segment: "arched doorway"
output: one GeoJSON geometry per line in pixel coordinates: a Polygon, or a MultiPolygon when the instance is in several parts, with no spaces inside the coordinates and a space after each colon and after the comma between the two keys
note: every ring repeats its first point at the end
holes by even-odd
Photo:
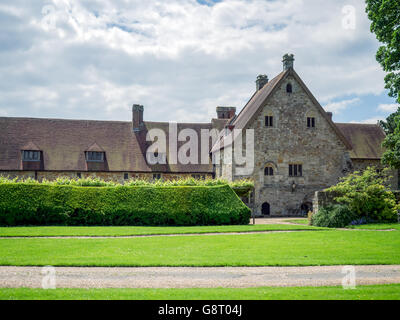
{"type": "Polygon", "coordinates": [[[308,202],[306,202],[302,204],[300,208],[302,216],[303,215],[307,215],[309,211],[312,211],[312,203],[308,202]]]}
{"type": "Polygon", "coordinates": [[[262,204],[262,215],[266,215],[269,216],[270,214],[270,204],[267,202],[266,202],[262,204]]]}

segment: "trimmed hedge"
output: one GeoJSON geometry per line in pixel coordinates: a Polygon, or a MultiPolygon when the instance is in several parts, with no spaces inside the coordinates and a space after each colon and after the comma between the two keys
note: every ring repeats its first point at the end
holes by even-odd
{"type": "Polygon", "coordinates": [[[64,185],[29,184],[23,183],[2,183],[0,187],[0,225],[5,226],[30,225],[67,225],[76,226],[105,225],[124,226],[128,225],[141,226],[175,225],[180,226],[198,225],[249,224],[250,210],[228,185],[216,186],[176,186],[168,187],[146,186],[135,187],[127,186],[103,187],[80,187],[64,185]]]}

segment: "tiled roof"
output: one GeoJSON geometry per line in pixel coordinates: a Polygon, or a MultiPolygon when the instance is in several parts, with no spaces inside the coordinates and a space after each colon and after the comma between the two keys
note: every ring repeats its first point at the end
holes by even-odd
{"type": "MultiPolygon", "coordinates": [[[[248,124],[255,118],[258,112],[265,104],[274,91],[286,77],[290,75],[294,77],[313,102],[321,114],[326,120],[340,139],[349,150],[351,145],[335,125],[319,103],[295,71],[291,67],[285,71],[282,72],[270,81],[261,89],[253,94],[253,95],[232,123],[234,129],[245,129],[248,124]]],[[[236,137],[231,137],[232,133],[222,137],[213,147],[211,151],[215,152],[222,148],[229,146],[236,137]]]]}
{"type": "MultiPolygon", "coordinates": [[[[205,173],[212,172],[212,165],[191,164],[187,165],[149,165],[146,160],[145,152],[151,143],[146,141],[146,132],[153,128],[159,128],[166,132],[168,141],[169,123],[155,122],[144,122],[144,130],[139,133],[132,132],[132,122],[114,121],[74,120],[54,119],[20,118],[0,117],[0,170],[19,170],[21,161],[21,150],[37,145],[37,149],[43,151],[44,169],[51,171],[86,171],[85,151],[105,151],[110,171],[148,172],[205,173]]],[[[200,129],[211,129],[211,123],[197,124],[178,124],[178,131],[187,128],[191,128],[200,134],[200,129]]],[[[178,147],[184,144],[186,142],[179,142],[178,147]]],[[[199,150],[202,145],[199,140],[199,150]]]]}
{"type": "Polygon", "coordinates": [[[343,134],[352,145],[352,149],[350,153],[351,158],[356,159],[381,159],[383,151],[381,145],[385,137],[385,134],[381,128],[381,127],[375,124],[368,124],[346,123],[336,123],[336,125],[343,134]]]}

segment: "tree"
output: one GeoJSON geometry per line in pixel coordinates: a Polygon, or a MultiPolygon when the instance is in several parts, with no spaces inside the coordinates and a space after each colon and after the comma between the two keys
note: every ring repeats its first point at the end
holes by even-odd
{"type": "Polygon", "coordinates": [[[388,133],[383,142],[382,145],[386,150],[383,155],[382,159],[382,163],[391,167],[395,169],[400,169],[400,116],[397,112],[391,115],[395,115],[392,119],[395,127],[392,133],[388,133]]]}
{"type": "Polygon", "coordinates": [[[376,56],[377,61],[380,63],[384,71],[388,73],[385,78],[385,88],[389,90],[389,96],[395,98],[399,104],[400,102],[400,0],[366,0],[366,11],[371,22],[371,32],[375,33],[378,40],[384,44],[378,49],[376,56]]]}
{"type": "Polygon", "coordinates": [[[395,121],[396,117],[400,116],[400,106],[395,113],[390,114],[387,118],[386,121],[381,120],[380,119],[379,124],[382,128],[385,131],[386,135],[393,134],[397,126],[398,122],[395,121]]]}

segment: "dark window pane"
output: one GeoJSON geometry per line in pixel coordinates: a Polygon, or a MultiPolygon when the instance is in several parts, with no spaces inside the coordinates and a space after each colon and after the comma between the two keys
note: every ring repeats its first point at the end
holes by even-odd
{"type": "Polygon", "coordinates": [[[269,169],[270,173],[269,171],[270,176],[273,176],[274,172],[273,174],[273,168],[271,167],[269,168],[270,170],[269,169]]]}
{"type": "Polygon", "coordinates": [[[22,153],[22,157],[23,161],[40,161],[40,151],[27,151],[25,149],[22,153]]]}
{"type": "Polygon", "coordinates": [[[312,127],[315,127],[315,118],[312,118],[312,127]]]}
{"type": "Polygon", "coordinates": [[[129,176],[128,173],[125,173],[124,175],[124,179],[127,180],[128,180],[129,176]]]}
{"type": "Polygon", "coordinates": [[[298,168],[299,172],[299,176],[302,176],[302,165],[299,165],[298,168]]]}
{"type": "Polygon", "coordinates": [[[99,162],[104,161],[104,153],[102,152],[87,152],[87,161],[97,161],[99,162]]]}
{"type": "Polygon", "coordinates": [[[269,118],[269,123],[270,127],[273,127],[273,118],[271,115],[269,118]]]}
{"type": "Polygon", "coordinates": [[[293,166],[291,165],[289,165],[289,176],[292,176],[293,174],[293,166]]]}
{"type": "Polygon", "coordinates": [[[294,164],[294,176],[297,176],[298,171],[296,170],[298,169],[296,164],[295,166],[294,164]]]}

